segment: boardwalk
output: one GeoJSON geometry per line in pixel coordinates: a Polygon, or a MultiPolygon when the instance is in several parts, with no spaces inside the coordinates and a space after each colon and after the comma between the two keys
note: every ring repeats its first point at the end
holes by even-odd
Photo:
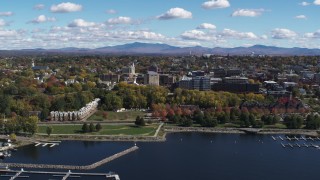
{"type": "Polygon", "coordinates": [[[69,165],[61,165],[43,164],[31,164],[13,163],[0,163],[1,166],[7,166],[13,168],[26,168],[45,169],[56,169],[75,170],[89,170],[94,169],[100,166],[119,158],[123,156],[139,149],[137,146],[134,146],[121,152],[113,155],[95,163],[88,165],[83,166],[69,165]]]}

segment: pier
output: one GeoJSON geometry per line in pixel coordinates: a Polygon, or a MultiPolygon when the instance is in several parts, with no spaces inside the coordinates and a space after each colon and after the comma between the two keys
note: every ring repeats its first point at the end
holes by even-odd
{"type": "Polygon", "coordinates": [[[39,141],[35,142],[35,144],[36,148],[37,146],[41,146],[44,147],[48,145],[49,147],[53,147],[59,145],[60,142],[61,144],[61,141],[47,141],[49,142],[43,141],[39,141]]]}
{"type": "Polygon", "coordinates": [[[33,164],[13,163],[0,163],[0,165],[5,166],[7,166],[13,168],[23,168],[42,169],[55,169],[74,170],[89,170],[94,169],[100,166],[119,158],[123,156],[139,149],[137,146],[134,146],[130,148],[123,151],[119,153],[117,153],[102,160],[89,165],[80,166],[74,165],[62,165],[42,164],[33,164]]]}
{"type": "Polygon", "coordinates": [[[24,175],[40,174],[47,175],[51,175],[55,178],[60,177],[63,179],[61,180],[66,180],[72,178],[80,178],[83,176],[91,177],[96,176],[96,177],[100,176],[105,178],[108,177],[112,177],[117,174],[111,173],[85,173],[73,172],[69,170],[68,172],[56,172],[38,171],[26,171],[22,169],[20,170],[9,170],[3,171],[1,172],[9,173],[13,173],[13,175],[9,175],[5,174],[0,175],[0,177],[10,177],[10,180],[14,180],[20,178],[18,179],[24,178],[26,179],[30,177],[24,175]]]}
{"type": "Polygon", "coordinates": [[[283,137],[281,136],[275,137],[277,136],[271,136],[273,140],[276,140],[274,141],[278,140],[278,139],[282,141],[286,140],[293,141],[301,141],[299,140],[308,141],[320,141],[320,138],[318,137],[313,137],[315,138],[310,137],[306,138],[307,137],[297,137],[295,136],[291,137],[287,136],[283,137]]]}

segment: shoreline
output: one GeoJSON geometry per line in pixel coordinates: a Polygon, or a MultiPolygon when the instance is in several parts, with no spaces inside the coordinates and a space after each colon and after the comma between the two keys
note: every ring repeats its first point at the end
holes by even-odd
{"type": "MultiPolygon", "coordinates": [[[[229,134],[247,134],[244,129],[238,128],[219,128],[197,127],[165,127],[165,126],[160,129],[162,132],[161,136],[127,136],[129,135],[124,136],[118,135],[120,136],[106,135],[81,135],[67,134],[63,135],[59,134],[53,134],[49,137],[43,134],[38,134],[32,138],[24,139],[26,138],[21,138],[17,137],[17,141],[18,143],[14,146],[17,148],[28,145],[32,144],[36,141],[43,141],[62,140],[71,141],[69,140],[80,141],[94,141],[117,142],[165,142],[167,134],[176,133],[183,133],[187,132],[198,133],[206,133],[229,134]]],[[[319,135],[317,130],[292,129],[262,129],[248,128],[246,129],[259,130],[255,133],[250,133],[248,134],[268,135],[281,134],[304,135],[309,136],[318,137],[319,135]]]]}

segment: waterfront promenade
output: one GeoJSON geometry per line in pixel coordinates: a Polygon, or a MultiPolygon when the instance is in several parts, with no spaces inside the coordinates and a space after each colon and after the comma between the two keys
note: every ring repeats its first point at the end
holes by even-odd
{"type": "Polygon", "coordinates": [[[94,169],[105,164],[110,162],[123,156],[139,149],[136,145],[119,153],[117,153],[113,155],[103,159],[102,160],[89,165],[80,166],[76,165],[63,165],[43,164],[33,164],[13,163],[0,163],[0,165],[5,166],[7,166],[13,168],[23,168],[42,169],[55,169],[74,170],[89,170],[94,169]]]}

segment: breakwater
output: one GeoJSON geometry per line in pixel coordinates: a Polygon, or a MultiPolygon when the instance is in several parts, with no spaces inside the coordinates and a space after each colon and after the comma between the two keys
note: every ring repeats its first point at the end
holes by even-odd
{"type": "Polygon", "coordinates": [[[89,170],[94,169],[107,163],[119,158],[123,156],[139,149],[137,146],[134,146],[121,152],[108,157],[92,164],[83,166],[71,165],[63,165],[43,164],[33,164],[13,163],[0,163],[0,165],[5,166],[7,166],[13,168],[21,168],[48,169],[56,169],[75,170],[89,170]]]}

